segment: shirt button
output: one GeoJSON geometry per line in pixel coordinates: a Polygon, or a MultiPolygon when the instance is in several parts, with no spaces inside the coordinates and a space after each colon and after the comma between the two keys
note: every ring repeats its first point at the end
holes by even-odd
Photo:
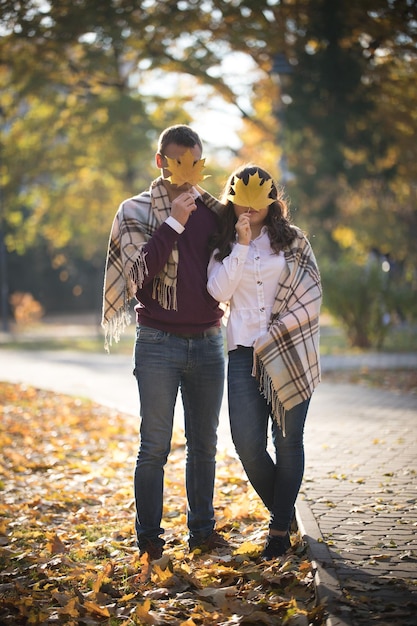
{"type": "Polygon", "coordinates": [[[261,257],[258,256],[254,257],[254,260],[259,260],[260,258],[261,257]]]}
{"type": "Polygon", "coordinates": [[[263,308],[262,306],[260,309],[260,312],[264,312],[265,310],[264,306],[263,308]]]}
{"type": "Polygon", "coordinates": [[[257,281],[258,286],[259,285],[262,285],[263,284],[262,281],[257,281]]]}

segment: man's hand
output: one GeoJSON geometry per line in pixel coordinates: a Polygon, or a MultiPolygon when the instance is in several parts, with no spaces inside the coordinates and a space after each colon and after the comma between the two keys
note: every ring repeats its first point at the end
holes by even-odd
{"type": "Polygon", "coordinates": [[[185,226],[190,216],[197,208],[194,197],[188,192],[183,192],[177,197],[172,201],[171,208],[171,216],[177,220],[182,226],[185,226]]]}

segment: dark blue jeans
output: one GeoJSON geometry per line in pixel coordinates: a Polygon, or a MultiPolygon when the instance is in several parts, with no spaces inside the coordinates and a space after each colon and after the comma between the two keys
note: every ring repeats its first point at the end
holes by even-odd
{"type": "Polygon", "coordinates": [[[222,334],[196,339],[184,339],[149,327],[137,326],[134,360],[139,393],[141,421],[140,430],[140,445],[135,469],[134,482],[136,506],[136,530],[139,548],[148,540],[163,542],[159,536],[164,532],[162,527],[164,468],[170,451],[175,403],[180,388],[184,411],[184,425],[186,444],[185,476],[188,508],[187,517],[190,537],[203,540],[214,528],[213,496],[215,475],[215,459],[217,443],[217,430],[224,385],[224,354],[222,334]]]}
{"type": "Polygon", "coordinates": [[[305,421],[310,400],[305,401],[285,413],[286,434],[285,438],[275,419],[271,416],[270,407],[259,390],[258,382],[252,375],[253,350],[249,348],[240,348],[229,352],[228,377],[228,392],[229,410],[232,438],[238,455],[250,482],[270,512],[270,529],[282,531],[289,530],[296,500],[301,484],[304,471],[304,446],[303,437],[305,421]],[[270,419],[273,446],[275,451],[275,459],[268,453],[268,427],[270,419]]]}

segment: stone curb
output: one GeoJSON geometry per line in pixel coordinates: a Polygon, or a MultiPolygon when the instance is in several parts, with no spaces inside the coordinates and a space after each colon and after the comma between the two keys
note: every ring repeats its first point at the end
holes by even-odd
{"type": "Polygon", "coordinates": [[[325,626],[352,626],[352,622],[339,615],[343,597],[342,591],[329,549],[322,536],[320,529],[312,512],[306,500],[299,496],[296,503],[296,517],[298,528],[304,541],[306,542],[308,551],[308,557],[312,564],[314,572],[314,582],[315,586],[317,603],[325,605],[326,615],[325,626]]]}

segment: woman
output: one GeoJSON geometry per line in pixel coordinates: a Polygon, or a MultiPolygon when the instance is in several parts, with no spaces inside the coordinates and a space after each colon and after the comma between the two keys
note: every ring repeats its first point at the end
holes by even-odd
{"type": "Polygon", "coordinates": [[[304,470],[304,425],[312,392],[320,380],[319,347],[319,314],[322,294],[319,272],[311,246],[302,232],[289,222],[287,206],[270,174],[256,165],[249,165],[236,170],[229,178],[223,196],[226,209],[222,215],[221,231],[213,239],[213,251],[208,268],[208,291],[216,300],[230,303],[230,314],[227,325],[229,414],[233,441],[248,478],[270,513],[269,533],[262,555],[265,561],[284,555],[291,546],[289,531],[304,470]],[[269,419],[272,419],[272,438],[275,450],[275,459],[267,452],[269,419]]]}

